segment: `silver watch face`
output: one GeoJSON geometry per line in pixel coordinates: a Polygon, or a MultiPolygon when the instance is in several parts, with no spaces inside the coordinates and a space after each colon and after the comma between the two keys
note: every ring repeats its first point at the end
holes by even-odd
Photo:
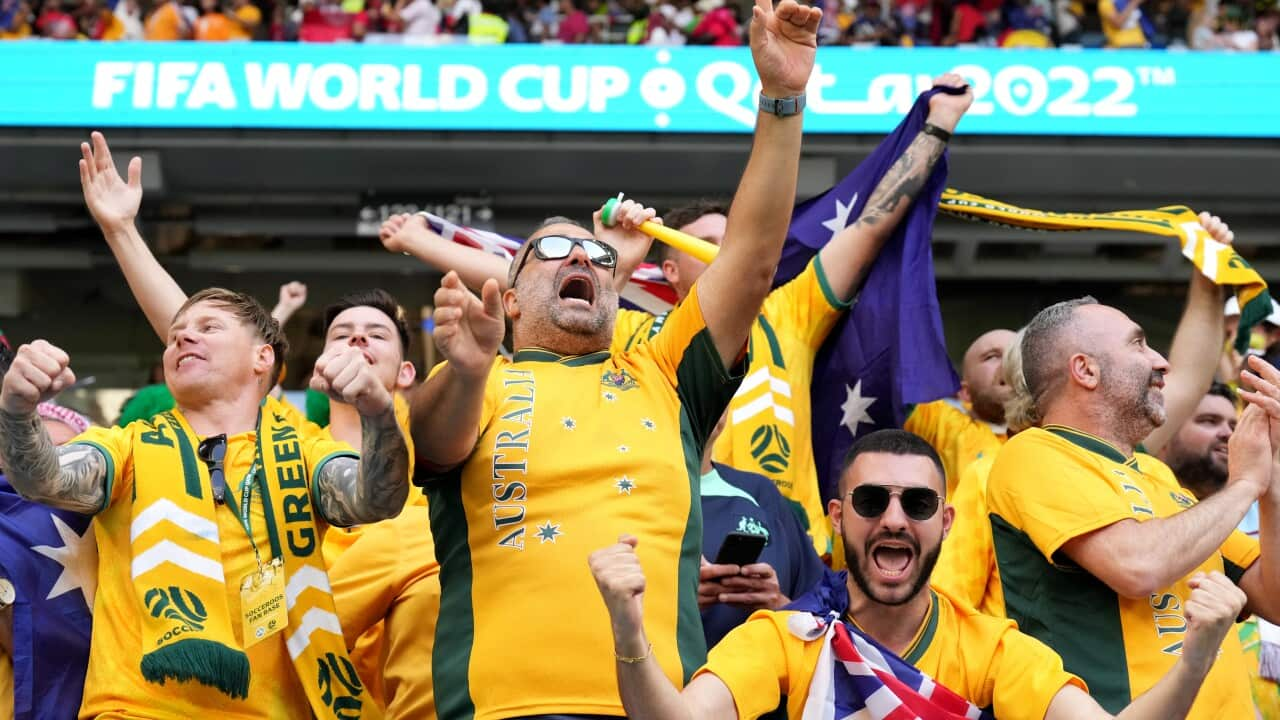
{"type": "Polygon", "coordinates": [[[16,592],[13,584],[8,579],[0,578],[0,609],[10,606],[16,601],[16,592]]]}

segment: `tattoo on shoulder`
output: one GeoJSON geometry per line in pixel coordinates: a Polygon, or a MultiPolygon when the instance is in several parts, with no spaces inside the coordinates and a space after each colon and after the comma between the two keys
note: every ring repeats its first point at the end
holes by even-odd
{"type": "Polygon", "coordinates": [[[403,434],[392,412],[378,417],[362,417],[362,454],[360,460],[348,457],[333,458],[322,468],[317,478],[317,495],[321,512],[330,523],[341,526],[375,522],[396,516],[403,507],[408,495],[408,450],[403,434]]]}
{"type": "Polygon", "coordinates": [[[0,464],[5,467],[10,482],[25,499],[59,508],[87,514],[97,513],[105,501],[107,465],[101,453],[94,448],[82,445],[54,446],[38,417],[14,416],[0,411],[0,464]]]}

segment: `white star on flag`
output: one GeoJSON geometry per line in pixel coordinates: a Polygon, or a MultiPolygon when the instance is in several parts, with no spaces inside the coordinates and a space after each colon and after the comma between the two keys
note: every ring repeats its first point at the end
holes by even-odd
{"type": "Polygon", "coordinates": [[[847,393],[846,400],[840,407],[844,414],[841,424],[848,428],[850,434],[856,436],[859,423],[865,423],[874,426],[874,422],[867,412],[870,406],[875,402],[876,398],[868,396],[864,398],[861,393],[861,379],[852,387],[846,386],[847,393]]]}
{"type": "Polygon", "coordinates": [[[822,226],[832,231],[832,240],[842,230],[848,225],[848,218],[857,202],[858,196],[856,192],[851,199],[848,205],[843,204],[837,197],[836,202],[836,216],[823,222],[822,226]]]}
{"type": "Polygon", "coordinates": [[[78,589],[82,590],[88,607],[92,611],[96,592],[98,560],[98,553],[92,525],[88,526],[83,536],[79,534],[59,517],[51,514],[50,516],[63,543],[62,547],[44,546],[35,546],[30,548],[35,552],[59,563],[63,569],[46,599],[52,599],[78,589]]]}

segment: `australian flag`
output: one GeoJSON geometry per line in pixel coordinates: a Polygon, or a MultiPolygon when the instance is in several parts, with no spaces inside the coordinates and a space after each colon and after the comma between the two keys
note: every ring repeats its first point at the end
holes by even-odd
{"type": "MultiPolygon", "coordinates": [[[[813,451],[824,501],[833,497],[843,456],[859,433],[902,426],[909,406],[954,395],[959,388],[959,380],[947,356],[935,284],[931,246],[932,227],[947,175],[947,158],[944,154],[908,212],[875,260],[847,318],[834,329],[816,358],[811,390],[813,451]]],[[[857,219],[878,182],[919,133],[928,115],[928,99],[941,90],[936,88],[921,94],[905,119],[855,170],[829,191],[796,206],[775,281],[778,286],[795,277],[834,235],[857,219]]]]}
{"type": "Polygon", "coordinates": [[[849,718],[872,720],[993,720],[993,716],[950,689],[943,686],[862,632],[845,624],[841,619],[848,608],[846,573],[828,571],[814,589],[784,609],[799,612],[789,617],[788,626],[793,633],[807,640],[822,637],[824,643],[808,693],[802,720],[839,720],[849,718]]]}
{"type": "Polygon", "coordinates": [[[71,720],[76,718],[81,703],[91,635],[91,599],[96,588],[97,554],[89,517],[24,501],[0,474],[0,584],[11,584],[15,598],[12,609],[15,720],[71,720]]]}

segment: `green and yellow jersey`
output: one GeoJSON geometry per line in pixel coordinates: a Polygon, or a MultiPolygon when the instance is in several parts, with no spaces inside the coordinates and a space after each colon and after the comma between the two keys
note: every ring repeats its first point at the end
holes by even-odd
{"type": "MultiPolygon", "coordinates": [[[[1028,429],[1008,441],[997,456],[988,481],[987,502],[1005,607],[1021,629],[1058,651],[1067,669],[1085,678],[1096,701],[1114,714],[1158,682],[1178,659],[1187,627],[1182,606],[1191,593],[1185,578],[1144,598],[1124,598],[1059,552],[1066,542],[1125,519],[1142,521],[1171,516],[1195,504],[1194,498],[1178,485],[1170,469],[1155,458],[1141,453],[1129,458],[1101,438],[1062,426],[1028,429]]],[[[1230,633],[1188,716],[1195,720],[1253,717],[1253,706],[1239,638],[1230,633]]],[[[1236,581],[1259,556],[1258,543],[1236,530],[1218,551],[1189,573],[1219,571],[1236,581]]]]}
{"type": "MultiPolygon", "coordinates": [[[[983,615],[941,592],[931,591],[931,608],[902,658],[937,682],[980,707],[991,707],[1001,720],[1042,720],[1053,697],[1068,683],[1085,689],[1083,682],[1063,669],[1062,660],[1044,644],[1019,632],[1012,621],[983,615]]],[[[789,717],[801,718],[824,639],[805,640],[790,629],[788,619],[797,613],[785,611],[758,611],[744,624],[731,631],[709,654],[708,662],[697,674],[713,673],[730,688],[740,718],[755,718],[774,709],[785,697],[789,717]]]]}
{"type": "MultiPolygon", "coordinates": [[[[750,336],[748,368],[739,390],[731,401],[726,425],[713,449],[714,461],[771,478],[785,498],[798,506],[819,555],[831,553],[831,533],[818,481],[812,447],[810,389],[815,355],[841,315],[851,306],[839,300],[828,281],[818,256],[802,272],[767,296],[750,336]]],[[[634,347],[654,336],[663,328],[664,317],[635,311],[620,311],[614,333],[614,351],[634,347]]]]}
{"type": "Polygon", "coordinates": [[[655,659],[678,688],[706,658],[696,593],[701,551],[700,468],[704,443],[735,391],[739,379],[725,369],[701,313],[695,290],[666,317],[663,331],[627,351],[567,357],[536,348],[519,349],[510,360],[498,359],[488,378],[477,445],[463,466],[427,483],[431,524],[441,569],[442,596],[434,652],[435,703],[440,718],[488,720],[555,713],[623,715],[613,664],[611,627],[604,603],[583,601],[599,595],[585,558],[627,532],[639,538],[638,554],[647,578],[645,620],[655,659]]]}
{"type": "MultiPolygon", "coordinates": [[[[93,427],[70,442],[101,452],[109,468],[107,505],[95,518],[99,565],[90,656],[80,717],[193,718],[212,715],[229,719],[311,717],[312,711],[286,647],[284,632],[245,648],[242,636],[240,579],[257,569],[253,547],[236,513],[244,481],[254,463],[257,432],[251,431],[228,436],[224,461],[228,498],[226,504],[216,505],[217,535],[226,580],[225,594],[236,642],[248,656],[252,674],[247,699],[233,699],[216,688],[193,682],[160,686],[145,679],[139,663],[144,653],[141,614],[146,613],[128,570],[135,555],[132,541],[134,488],[137,483],[183,483],[180,467],[169,477],[135,477],[135,455],[140,443],[174,442],[143,419],[122,428],[93,427]]],[[[329,458],[355,454],[348,444],[334,441],[311,424],[299,425],[297,446],[307,466],[306,483],[311,490],[315,475],[329,458]]],[[[160,524],[140,536],[139,543],[167,541],[178,548],[169,552],[206,553],[208,541],[178,522],[192,522],[174,514],[169,522],[160,524]]],[[[265,552],[273,546],[261,492],[254,492],[250,509],[254,543],[265,552]]],[[[264,411],[284,412],[278,402],[268,397],[264,411]]],[[[300,534],[318,550],[320,539],[300,534]]],[[[328,527],[317,514],[317,527],[328,527]]]]}

